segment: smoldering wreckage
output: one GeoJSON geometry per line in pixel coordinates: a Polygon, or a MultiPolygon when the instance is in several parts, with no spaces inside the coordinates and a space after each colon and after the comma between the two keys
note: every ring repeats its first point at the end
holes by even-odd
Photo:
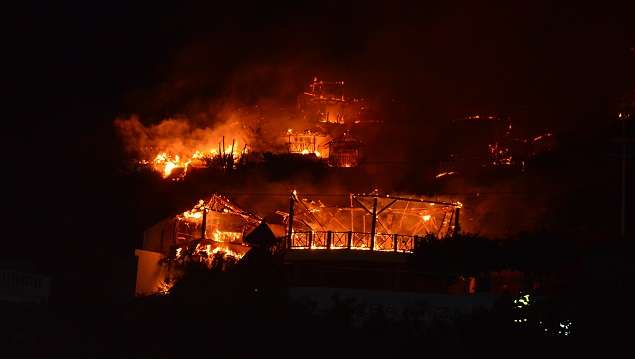
{"type": "MultiPolygon", "coordinates": [[[[261,215],[242,208],[228,197],[220,194],[212,194],[189,210],[161,221],[145,231],[142,248],[136,250],[138,261],[136,293],[140,295],[169,291],[171,280],[180,274],[172,263],[184,259],[210,262],[216,256],[224,256],[239,260],[259,241],[265,241],[285,253],[285,261],[301,273],[302,263],[328,260],[341,263],[360,262],[374,263],[389,262],[392,267],[402,265],[420,240],[432,236],[441,240],[460,234],[462,203],[453,198],[430,198],[414,194],[383,193],[376,189],[368,193],[351,193],[336,200],[304,195],[293,190],[289,195],[289,206],[275,211],[275,220],[266,222],[261,215]]],[[[200,168],[235,169],[248,162],[257,161],[259,152],[277,152],[321,162],[336,168],[352,168],[364,163],[364,142],[354,134],[382,122],[369,115],[371,106],[363,99],[349,98],[344,95],[344,82],[325,82],[315,78],[299,96],[292,120],[266,132],[275,134],[265,141],[259,141],[239,119],[233,118],[213,128],[193,129],[187,121],[168,119],[157,125],[145,127],[135,118],[116,121],[126,143],[137,158],[136,165],[156,172],[166,180],[178,181],[200,168]]],[[[511,120],[494,116],[474,115],[460,120],[458,124],[473,132],[474,124],[479,128],[488,127],[487,134],[494,133],[486,148],[471,152],[482,156],[476,162],[489,166],[524,167],[525,154],[550,146],[548,134],[529,140],[518,139],[511,136],[511,120]],[[512,150],[520,144],[525,151],[512,150]]],[[[465,166],[465,156],[458,152],[441,165],[436,179],[452,176],[465,166]]],[[[306,274],[290,273],[301,284],[306,281],[306,274]]]]}

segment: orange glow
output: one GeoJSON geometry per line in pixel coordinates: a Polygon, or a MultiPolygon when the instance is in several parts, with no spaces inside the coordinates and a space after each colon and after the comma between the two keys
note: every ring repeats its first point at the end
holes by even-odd
{"type": "Polygon", "coordinates": [[[436,179],[446,176],[448,176],[456,173],[453,171],[449,171],[451,172],[442,172],[436,175],[435,178],[438,178],[436,179]]]}
{"type": "Polygon", "coordinates": [[[178,180],[186,176],[189,169],[193,167],[204,167],[207,161],[217,158],[230,156],[234,161],[239,160],[242,156],[248,153],[248,148],[246,144],[242,144],[235,139],[232,143],[226,145],[224,149],[220,146],[221,152],[217,149],[193,149],[190,151],[191,155],[187,156],[174,155],[168,152],[162,151],[157,154],[152,161],[144,160],[138,162],[142,165],[150,165],[156,172],[161,173],[162,177],[167,179],[174,176],[173,180],[178,180]],[[177,168],[182,171],[176,173],[177,168]]]}
{"type": "Polygon", "coordinates": [[[290,128],[286,132],[285,139],[286,140],[289,153],[292,153],[304,155],[309,155],[314,154],[317,158],[328,157],[328,149],[324,149],[330,137],[324,134],[315,132],[310,130],[306,130],[301,132],[297,132],[290,128]],[[322,153],[319,149],[323,149],[327,153],[322,153]]]}

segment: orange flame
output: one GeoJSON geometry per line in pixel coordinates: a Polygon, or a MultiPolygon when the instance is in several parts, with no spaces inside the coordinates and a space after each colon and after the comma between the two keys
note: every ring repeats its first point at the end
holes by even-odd
{"type": "Polygon", "coordinates": [[[175,179],[177,180],[183,178],[191,167],[204,167],[206,159],[213,159],[222,156],[231,156],[235,162],[248,152],[248,147],[238,141],[234,141],[233,144],[226,145],[220,154],[218,149],[195,149],[190,156],[185,158],[178,155],[173,155],[164,151],[158,153],[152,161],[144,160],[138,162],[142,165],[150,165],[155,171],[159,173],[165,178],[169,178],[176,174],[175,169],[181,169],[181,171],[175,179]]]}

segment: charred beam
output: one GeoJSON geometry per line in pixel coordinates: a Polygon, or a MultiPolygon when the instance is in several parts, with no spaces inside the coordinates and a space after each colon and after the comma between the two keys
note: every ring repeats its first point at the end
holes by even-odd
{"type": "Polygon", "coordinates": [[[377,218],[377,197],[375,197],[373,202],[372,219],[371,226],[370,247],[370,251],[374,250],[375,235],[377,218]]]}
{"type": "Polygon", "coordinates": [[[291,249],[292,241],[293,222],[294,218],[295,200],[293,193],[290,197],[289,202],[289,213],[288,222],[287,243],[287,247],[291,249]]]}

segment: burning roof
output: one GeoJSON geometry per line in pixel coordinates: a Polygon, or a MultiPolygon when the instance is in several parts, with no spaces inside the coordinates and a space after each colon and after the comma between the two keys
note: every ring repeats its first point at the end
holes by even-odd
{"type": "Polygon", "coordinates": [[[303,198],[296,193],[292,194],[292,206],[289,213],[279,212],[288,224],[291,232],[288,245],[292,248],[315,248],[376,250],[410,252],[414,249],[415,238],[419,236],[432,235],[440,238],[451,235],[459,230],[459,210],[463,205],[459,202],[449,202],[427,199],[412,195],[382,195],[377,192],[369,194],[349,194],[349,206],[336,206],[326,205],[322,201],[303,198]]]}
{"type": "Polygon", "coordinates": [[[248,234],[262,222],[262,218],[248,211],[242,209],[225,197],[214,194],[207,200],[200,200],[192,209],[158,223],[144,232],[144,242],[143,249],[162,253],[168,255],[176,250],[196,241],[202,245],[210,245],[211,250],[221,245],[236,252],[245,252],[247,248],[244,238],[248,234]]]}

